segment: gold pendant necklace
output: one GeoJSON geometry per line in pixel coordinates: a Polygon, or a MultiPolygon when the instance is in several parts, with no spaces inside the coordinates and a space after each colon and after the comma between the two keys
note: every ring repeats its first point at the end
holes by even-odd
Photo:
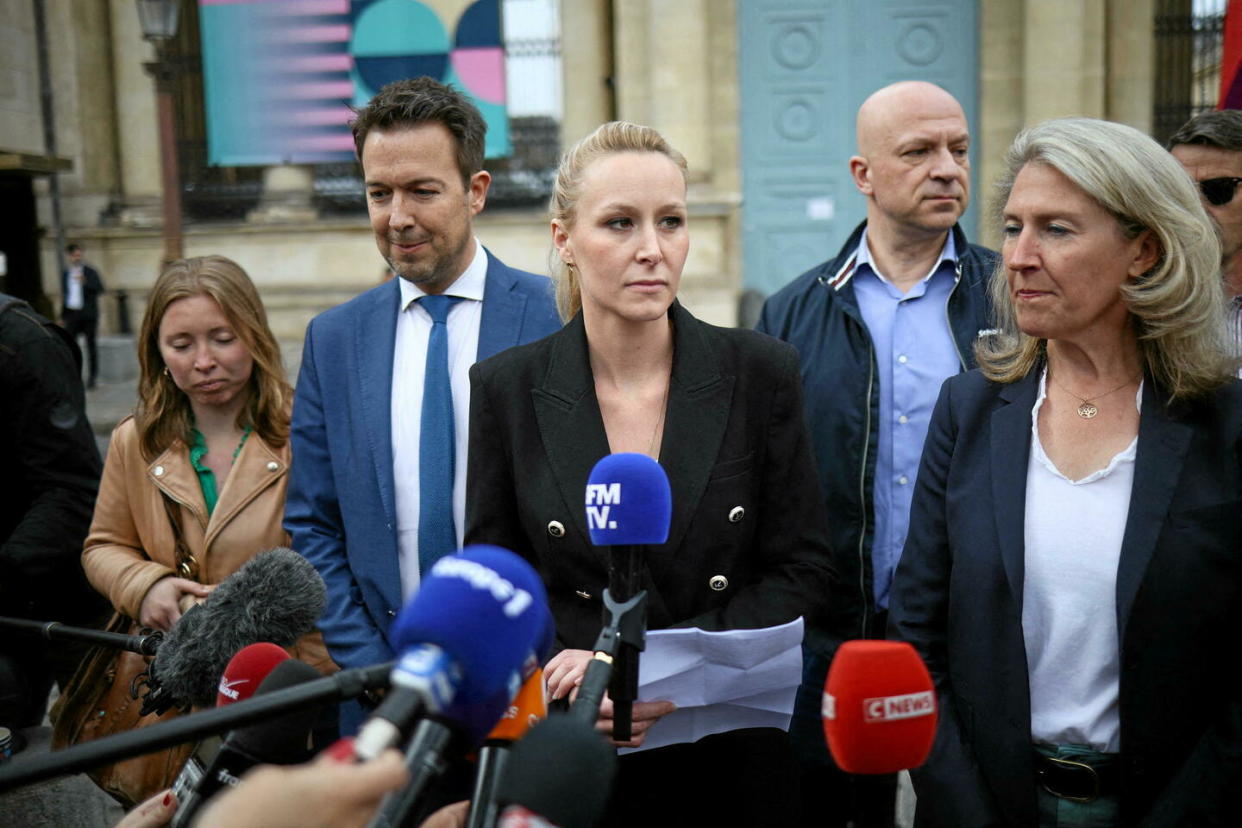
{"type": "MultiPolygon", "coordinates": [[[[1082,419],[1093,419],[1099,414],[1099,407],[1088,398],[1083,397],[1071,391],[1058,381],[1050,371],[1048,375],[1059,388],[1080,401],[1077,412],[1082,419]]],[[[1141,375],[1141,371],[1110,391],[1095,396],[1096,401],[1102,399],[1120,390],[1130,384],[1141,375]]]]}

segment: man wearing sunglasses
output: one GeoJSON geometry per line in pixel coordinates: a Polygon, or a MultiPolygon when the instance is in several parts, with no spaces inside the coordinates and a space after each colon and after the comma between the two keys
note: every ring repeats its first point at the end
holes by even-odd
{"type": "Polygon", "coordinates": [[[1236,355],[1242,356],[1242,193],[1238,192],[1242,179],[1242,110],[1220,110],[1203,113],[1192,118],[1169,139],[1167,147],[1197,183],[1206,209],[1220,230],[1222,243],[1222,276],[1230,300],[1228,321],[1236,355]]]}

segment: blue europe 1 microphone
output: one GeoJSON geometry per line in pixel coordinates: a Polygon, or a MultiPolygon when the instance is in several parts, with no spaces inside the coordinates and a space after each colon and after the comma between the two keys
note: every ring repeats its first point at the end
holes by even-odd
{"type": "MultiPolygon", "coordinates": [[[[638,653],[642,648],[642,632],[645,628],[645,601],[640,600],[632,607],[616,607],[635,598],[641,592],[642,546],[664,544],[668,538],[672,508],[671,488],[666,474],[658,462],[641,453],[616,453],[603,457],[591,470],[586,488],[586,509],[589,533],[593,545],[607,547],[609,551],[609,583],[606,595],[604,624],[609,626],[613,607],[623,613],[624,619],[608,684],[614,707],[614,738],[623,742],[630,738],[632,703],[637,694],[639,661],[638,653]]],[[[603,678],[603,670],[597,668],[588,686],[586,677],[577,699],[598,709],[597,685],[603,678]]]]}
{"type": "Polygon", "coordinates": [[[397,651],[402,653],[392,673],[390,691],[355,739],[355,753],[361,761],[371,759],[399,742],[423,712],[442,713],[455,701],[465,705],[484,704],[507,690],[510,699],[519,685],[523,667],[544,635],[548,610],[545,589],[536,571],[518,555],[499,547],[478,545],[438,560],[391,628],[389,637],[397,651]]]}

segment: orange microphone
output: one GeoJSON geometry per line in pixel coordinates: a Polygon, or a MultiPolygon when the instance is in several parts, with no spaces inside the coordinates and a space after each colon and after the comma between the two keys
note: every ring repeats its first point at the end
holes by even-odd
{"type": "Polygon", "coordinates": [[[887,774],[920,766],[926,759],[934,741],[937,719],[937,700],[932,679],[924,663],[912,646],[904,642],[873,640],[854,640],[842,645],[834,658],[826,680],[821,713],[826,739],[833,758],[842,770],[856,774],[887,774]]]}
{"type": "Polygon", "coordinates": [[[496,824],[499,814],[496,798],[497,787],[507,764],[511,745],[522,738],[531,727],[547,715],[543,670],[537,667],[527,678],[501,718],[490,733],[479,752],[476,778],[465,828],[490,828],[496,824]]]}

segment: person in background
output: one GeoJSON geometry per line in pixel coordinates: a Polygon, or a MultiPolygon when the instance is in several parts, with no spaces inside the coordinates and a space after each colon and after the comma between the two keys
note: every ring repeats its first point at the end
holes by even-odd
{"type": "MultiPolygon", "coordinates": [[[[106,603],[89,587],[79,562],[99,482],[101,459],[86,414],[78,347],[62,328],[34,312],[26,302],[0,293],[0,476],[5,482],[5,496],[0,499],[0,615],[86,626],[102,626],[106,619],[106,603]]],[[[83,646],[59,643],[53,647],[41,639],[6,632],[0,635],[0,726],[9,727],[20,740],[19,728],[37,726],[43,719],[53,678],[63,689],[85,651],[83,646]]]]}
{"type": "MultiPolygon", "coordinates": [[[[827,529],[803,417],[801,382],[793,347],[752,331],[720,328],[699,321],[676,300],[689,245],[685,159],[652,128],[616,121],[603,125],[564,154],[554,187],[551,227],[559,308],[567,326],[555,335],[486,360],[472,368],[467,542],[497,544],[522,554],[542,574],[556,625],[556,653],[544,668],[551,699],[567,698],[581,680],[602,624],[602,593],[608,582],[607,556],[590,544],[583,498],[592,465],[609,453],[636,452],[658,460],[669,476],[673,512],[667,544],[651,548],[641,566],[649,628],[692,627],[714,630],[767,627],[803,617],[809,629],[819,624],[833,583],[827,529]]],[[[606,825],[792,825],[798,817],[797,775],[785,730],[749,727],[622,757],[606,825]]],[[[633,703],[633,745],[639,745],[674,705],[659,700],[633,703]]],[[[605,702],[597,728],[611,732],[611,704],[605,702]]]]}
{"type": "Polygon", "coordinates": [[[1223,825],[1236,823],[1236,794],[1242,777],[1242,667],[1233,655],[1242,606],[1242,390],[1226,347],[1218,237],[1186,172],[1154,140],[1132,128],[1090,118],[1047,121],[1020,134],[1009,151],[999,193],[1003,265],[992,278],[999,330],[976,348],[979,369],[947,380],[933,413],[912,510],[909,536],[894,581],[889,634],[912,643],[926,660],[939,692],[939,727],[932,755],[912,776],[918,795],[918,824],[933,826],[1036,826],[1223,825]]]}
{"type": "Polygon", "coordinates": [[[904,81],[879,89],[864,102],[857,114],[857,153],[849,162],[854,185],[866,199],[866,217],[835,257],[802,275],[767,300],[756,329],[790,342],[798,349],[806,391],[808,421],[845,591],[833,596],[830,635],[807,641],[804,678],[791,731],[802,768],[805,826],[888,828],[895,820],[895,776],[850,776],[837,769],[825,746],[820,713],[821,695],[832,655],[844,639],[884,637],[892,576],[906,538],[911,496],[934,401],[943,379],[975,366],[972,345],[979,331],[990,326],[986,284],[996,253],[969,243],[958,222],[970,198],[969,130],[962,107],[948,92],[932,83],[904,81]]]}
{"type": "Polygon", "coordinates": [[[94,388],[98,377],[97,331],[99,316],[98,298],[104,289],[101,277],[97,269],[84,262],[84,250],[79,244],[71,243],[64,248],[69,265],[62,273],[62,323],[75,342],[80,335],[85,338],[88,363],[88,388],[94,388]]]}
{"type": "Polygon", "coordinates": [[[1215,222],[1221,237],[1221,275],[1229,301],[1226,322],[1234,354],[1242,358],[1242,199],[1236,198],[1238,185],[1242,180],[1242,110],[1216,110],[1202,113],[1193,117],[1173,134],[1165,145],[1196,182],[1207,213],[1215,222]]]}

